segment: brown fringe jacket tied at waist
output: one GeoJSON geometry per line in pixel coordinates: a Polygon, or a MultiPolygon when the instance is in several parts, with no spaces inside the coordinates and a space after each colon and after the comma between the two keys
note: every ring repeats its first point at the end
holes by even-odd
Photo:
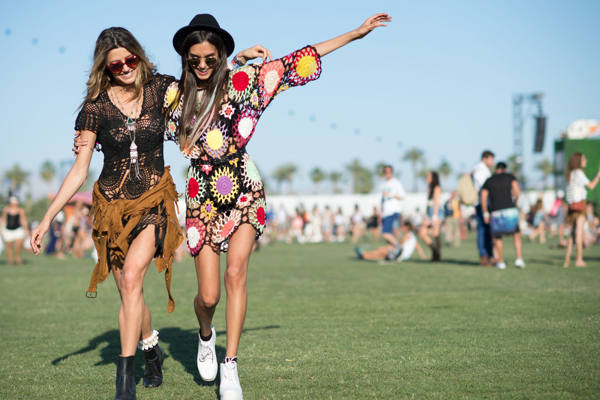
{"type": "Polygon", "coordinates": [[[173,312],[175,305],[171,292],[172,266],[175,252],[183,239],[175,211],[177,196],[176,188],[168,167],[166,167],[163,175],[157,185],[138,198],[129,200],[121,199],[107,201],[99,190],[98,183],[95,184],[93,194],[93,206],[91,213],[93,220],[93,229],[92,236],[98,255],[98,261],[92,274],[87,294],[88,297],[96,297],[98,284],[106,279],[109,274],[108,257],[108,251],[115,252],[124,258],[130,245],[128,240],[131,233],[138,224],[141,218],[153,208],[158,208],[158,215],[166,214],[167,224],[162,251],[155,259],[156,266],[159,273],[165,270],[165,279],[168,296],[168,312],[173,312]]]}

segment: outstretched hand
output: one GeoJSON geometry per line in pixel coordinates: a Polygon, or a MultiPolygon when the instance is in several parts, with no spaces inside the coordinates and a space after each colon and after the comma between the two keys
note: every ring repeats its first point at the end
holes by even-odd
{"type": "Polygon", "coordinates": [[[378,13],[368,18],[361,26],[356,29],[356,33],[358,34],[358,38],[362,38],[373,30],[378,27],[383,27],[387,26],[386,22],[391,22],[392,18],[386,13],[378,13]]]}

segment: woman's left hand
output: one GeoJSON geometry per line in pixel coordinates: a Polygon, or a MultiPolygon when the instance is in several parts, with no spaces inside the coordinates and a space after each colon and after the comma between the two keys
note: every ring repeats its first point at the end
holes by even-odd
{"type": "Polygon", "coordinates": [[[386,22],[391,22],[391,17],[386,13],[378,13],[368,18],[360,27],[355,30],[358,35],[358,38],[362,38],[373,30],[378,27],[383,27],[387,26],[386,22]]]}
{"type": "Polygon", "coordinates": [[[257,58],[263,58],[263,63],[272,60],[272,56],[270,50],[269,50],[261,45],[256,45],[244,50],[237,54],[236,57],[239,61],[245,63],[250,60],[257,58]]]}

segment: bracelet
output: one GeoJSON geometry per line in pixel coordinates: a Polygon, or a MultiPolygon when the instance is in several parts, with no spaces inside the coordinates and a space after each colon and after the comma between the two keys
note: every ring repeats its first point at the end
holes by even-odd
{"type": "Polygon", "coordinates": [[[489,217],[490,215],[490,213],[489,212],[485,212],[483,213],[484,217],[489,217]]]}

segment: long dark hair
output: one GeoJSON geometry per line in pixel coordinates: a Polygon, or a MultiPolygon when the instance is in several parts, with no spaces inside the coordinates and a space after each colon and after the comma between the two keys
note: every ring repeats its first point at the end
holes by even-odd
{"type": "Polygon", "coordinates": [[[583,166],[583,157],[584,155],[580,152],[575,152],[573,153],[572,153],[569,159],[566,170],[565,169],[566,179],[567,183],[569,183],[572,170],[581,169],[583,166]]]}
{"type": "Polygon", "coordinates": [[[431,181],[429,184],[429,188],[428,199],[432,199],[433,197],[434,189],[440,185],[438,172],[436,171],[428,171],[431,176],[431,181]]]}
{"type": "MultiPolygon", "coordinates": [[[[179,120],[179,128],[178,137],[181,149],[193,144],[195,140],[191,140],[197,132],[193,132],[194,125],[201,127],[206,126],[214,116],[215,108],[221,101],[225,93],[224,83],[228,74],[226,49],[220,36],[210,31],[194,31],[187,35],[183,43],[183,50],[181,58],[182,66],[182,74],[178,84],[179,92],[183,94],[183,107],[181,116],[179,120]],[[218,52],[218,61],[210,77],[206,82],[205,93],[200,103],[196,105],[197,87],[200,82],[197,78],[192,68],[188,63],[188,56],[189,50],[193,45],[205,42],[206,41],[215,46],[218,52]],[[202,116],[206,112],[204,119],[193,124],[192,118],[202,116]],[[215,93],[214,102],[210,103],[213,92],[215,93]]],[[[179,105],[175,102],[170,106],[173,110],[179,105]]]]}
{"type": "Polygon", "coordinates": [[[94,100],[99,96],[101,92],[109,88],[113,79],[111,74],[106,67],[106,61],[108,53],[112,50],[121,47],[138,56],[137,76],[134,84],[135,88],[135,97],[139,96],[143,87],[151,78],[155,71],[155,67],[148,59],[143,48],[133,35],[127,29],[120,27],[112,27],[103,30],[97,39],[94,52],[93,63],[87,83],[87,92],[84,101],[94,100]]]}

